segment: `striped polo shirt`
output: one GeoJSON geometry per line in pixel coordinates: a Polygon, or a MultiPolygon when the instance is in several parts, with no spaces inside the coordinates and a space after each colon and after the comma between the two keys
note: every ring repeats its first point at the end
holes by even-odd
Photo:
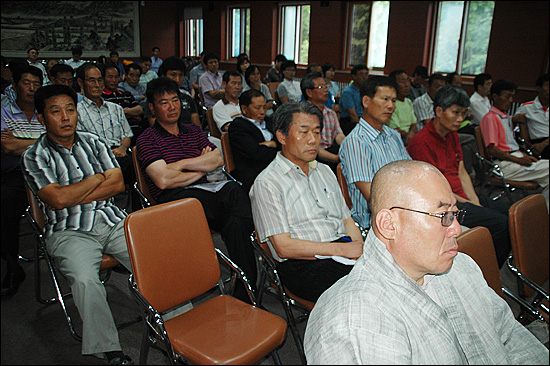
{"type": "MultiPolygon", "coordinates": [[[[61,186],[66,186],[77,183],[93,175],[115,168],[120,168],[110,148],[94,134],[78,130],[75,134],[75,141],[72,147],[68,149],[56,143],[44,134],[30,147],[23,153],[21,162],[24,178],[35,195],[41,189],[48,185],[57,183],[61,186]]],[[[49,238],[54,232],[67,230],[80,231],[91,231],[97,213],[102,215],[109,226],[113,226],[125,218],[127,214],[116,206],[112,197],[106,200],[92,202],[58,210],[52,210],[46,209],[44,203],[39,199],[41,210],[45,213],[47,220],[45,228],[46,237],[49,238]]]]}
{"type": "MultiPolygon", "coordinates": [[[[10,102],[1,109],[1,131],[10,130],[17,139],[38,139],[41,134],[45,132],[45,127],[40,124],[36,117],[36,111],[30,122],[25,114],[17,105],[15,101],[10,99],[10,102]]],[[[1,169],[3,173],[8,172],[15,171],[20,169],[20,156],[1,153],[1,169]]]]}
{"type": "Polygon", "coordinates": [[[377,171],[385,165],[394,161],[405,160],[411,160],[411,159],[404,145],[399,132],[384,125],[381,131],[377,130],[362,118],[359,123],[344,140],[341,145],[339,152],[342,165],[342,169],[348,186],[348,189],[353,206],[351,212],[355,221],[365,228],[371,228],[371,218],[370,205],[354,183],[357,182],[372,182],[373,178],[377,171]]]}
{"type": "MultiPolygon", "coordinates": [[[[168,165],[181,160],[200,156],[202,151],[206,147],[211,147],[213,151],[217,146],[210,142],[207,135],[197,125],[178,123],[179,131],[178,135],[174,135],[165,130],[157,121],[153,126],[148,128],[138,137],[136,145],[137,149],[137,156],[146,182],[152,196],[156,200],[162,191],[161,189],[157,187],[145,171],[149,165],[158,160],[164,160],[168,165]]],[[[208,183],[206,177],[203,177],[193,184],[208,183]]]]}

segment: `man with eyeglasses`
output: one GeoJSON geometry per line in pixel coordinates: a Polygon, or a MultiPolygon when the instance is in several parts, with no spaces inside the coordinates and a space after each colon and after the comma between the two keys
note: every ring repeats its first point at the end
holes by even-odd
{"type": "Polygon", "coordinates": [[[120,105],[107,101],[102,98],[102,94],[104,87],[104,79],[102,74],[98,67],[92,63],[85,63],[77,69],[76,73],[78,82],[84,94],[84,99],[77,105],[78,115],[78,128],[95,134],[110,147],[122,170],[125,183],[131,185],[135,182],[135,174],[132,161],[131,156],[128,152],[131,145],[131,141],[133,133],[126,117],[123,109],[120,105]]]}
{"type": "Polygon", "coordinates": [[[463,215],[447,180],[437,168],[425,162],[404,160],[388,164],[377,172],[372,183],[372,200],[373,226],[366,239],[363,254],[357,261],[350,273],[321,295],[309,317],[304,339],[305,352],[308,364],[548,364],[548,350],[534,335],[516,320],[508,304],[488,286],[479,267],[472,258],[458,251],[457,237],[461,232],[460,220],[463,215]]]}
{"type": "Polygon", "coordinates": [[[328,100],[329,94],[329,90],[322,74],[318,72],[314,72],[306,75],[301,81],[300,84],[304,99],[310,102],[319,108],[323,113],[323,128],[321,132],[321,140],[318,157],[318,160],[330,166],[335,173],[337,165],[340,161],[338,153],[341,144],[345,137],[340,125],[337,114],[332,109],[327,107],[324,103],[328,100]]]}
{"type": "MultiPolygon", "coordinates": [[[[73,68],[66,64],[59,63],[50,68],[51,82],[54,85],[65,85],[73,88],[73,80],[75,72],[73,68]]],[[[84,95],[77,93],[78,102],[82,101],[84,95]]]]}
{"type": "Polygon", "coordinates": [[[499,267],[503,265],[511,250],[508,223],[508,212],[510,204],[500,201],[495,201],[486,196],[476,194],[471,178],[465,168],[460,140],[457,132],[467,113],[470,102],[469,97],[463,89],[452,85],[442,86],[434,95],[434,108],[435,118],[413,137],[407,149],[413,159],[427,162],[438,168],[448,180],[454,195],[457,200],[457,207],[468,212],[463,224],[468,227],[484,226],[488,228],[492,236],[499,267]]]}

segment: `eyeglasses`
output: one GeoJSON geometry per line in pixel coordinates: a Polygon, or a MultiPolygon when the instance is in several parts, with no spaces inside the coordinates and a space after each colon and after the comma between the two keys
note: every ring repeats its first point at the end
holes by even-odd
{"type": "Polygon", "coordinates": [[[328,85],[321,85],[317,86],[310,88],[311,89],[328,89],[328,85]]]}
{"type": "Polygon", "coordinates": [[[89,79],[85,79],[88,83],[92,84],[96,84],[96,83],[100,84],[103,83],[104,79],[102,78],[87,78],[89,79]]]}
{"type": "Polygon", "coordinates": [[[431,213],[400,207],[395,206],[390,208],[390,210],[395,209],[399,209],[425,214],[430,216],[439,217],[441,221],[442,226],[446,227],[451,226],[456,216],[458,222],[461,224],[465,216],[466,212],[465,210],[449,211],[442,213],[437,214],[435,213],[431,213]]]}

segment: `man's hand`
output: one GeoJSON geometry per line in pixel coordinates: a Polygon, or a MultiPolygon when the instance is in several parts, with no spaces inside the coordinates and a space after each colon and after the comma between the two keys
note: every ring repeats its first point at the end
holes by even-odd
{"type": "Polygon", "coordinates": [[[515,114],[512,118],[512,122],[515,124],[522,123],[526,123],[527,119],[526,118],[526,113],[517,113],[519,114],[515,114]]]}
{"type": "Polygon", "coordinates": [[[532,164],[533,163],[538,161],[538,159],[536,157],[523,154],[523,157],[514,159],[514,163],[515,162],[523,166],[531,166],[532,164]]]}
{"type": "Polygon", "coordinates": [[[123,157],[127,156],[127,148],[121,145],[122,146],[116,147],[118,148],[113,148],[112,151],[115,157],[123,157]]]}

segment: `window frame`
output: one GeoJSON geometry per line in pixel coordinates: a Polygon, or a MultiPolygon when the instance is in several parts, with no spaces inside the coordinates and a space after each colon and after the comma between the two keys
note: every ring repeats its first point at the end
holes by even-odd
{"type": "MultiPolygon", "coordinates": [[[[463,73],[464,52],[468,27],[468,17],[472,1],[463,0],[464,4],[462,12],[462,18],[457,53],[457,57],[455,63],[455,71],[441,71],[435,69],[435,59],[439,24],[442,6],[445,1],[437,1],[434,7],[434,12],[432,24],[432,34],[429,53],[429,70],[433,73],[438,72],[443,74],[448,73],[455,72],[462,76],[473,76],[475,74],[463,73]]],[[[491,28],[489,31],[489,44],[493,25],[491,21],[491,28]]],[[[487,57],[486,59],[483,72],[486,72],[487,57]]],[[[494,5],[493,8],[493,17],[492,22],[494,19],[494,5]]]]}
{"type": "MultiPolygon", "coordinates": [[[[364,64],[368,67],[370,71],[381,72],[383,73],[385,66],[379,67],[378,66],[372,67],[368,66],[371,35],[372,18],[373,6],[375,1],[352,1],[348,2],[346,12],[347,12],[346,19],[346,28],[343,60],[344,70],[351,70],[354,64],[350,64],[352,35],[353,21],[353,11],[355,5],[369,5],[368,36],[367,34],[366,41],[365,60],[364,64]]],[[[387,38],[388,34],[386,34],[386,54],[387,52],[387,38]]],[[[390,10],[391,8],[391,0],[390,2],[390,10]]],[[[388,25],[389,23],[389,15],[388,17],[388,25]]]]}
{"type": "Polygon", "coordinates": [[[204,22],[202,18],[197,18],[195,19],[184,19],[183,22],[184,46],[185,55],[193,57],[199,57],[201,52],[204,50],[204,22]],[[193,44],[197,44],[197,52],[195,56],[193,51],[192,53],[192,48],[193,44]],[[195,33],[192,31],[194,26],[197,27],[198,32],[195,33]]]}
{"type": "MultiPolygon", "coordinates": [[[[227,36],[226,39],[227,43],[226,47],[227,51],[226,60],[236,59],[239,54],[243,53],[250,54],[250,33],[248,38],[246,35],[247,24],[247,17],[250,21],[251,13],[251,9],[250,5],[246,4],[246,5],[241,4],[239,5],[231,5],[227,6],[227,21],[226,32],[227,36]],[[241,10],[239,32],[239,51],[237,55],[233,57],[233,43],[235,39],[233,29],[233,12],[237,9],[241,10]],[[249,15],[242,16],[243,10],[249,15]]],[[[249,34],[251,31],[251,26],[249,21],[248,26],[249,34]]]]}
{"type": "MultiPolygon", "coordinates": [[[[278,44],[277,48],[278,50],[277,54],[284,54],[284,34],[283,36],[284,28],[284,7],[297,7],[310,6],[310,17],[311,15],[311,2],[295,2],[293,3],[278,3],[278,44]]],[[[308,49],[307,56],[308,62],[302,64],[299,59],[300,53],[300,49],[302,41],[302,35],[303,29],[300,22],[296,22],[296,26],[295,30],[299,37],[294,37],[300,40],[294,44],[294,57],[292,58],[297,66],[307,66],[309,59],[309,46],[308,49]]],[[[308,40],[309,38],[309,33],[311,28],[311,24],[310,22],[308,32],[308,40]]],[[[300,10],[300,15],[302,12],[300,10]]]]}

